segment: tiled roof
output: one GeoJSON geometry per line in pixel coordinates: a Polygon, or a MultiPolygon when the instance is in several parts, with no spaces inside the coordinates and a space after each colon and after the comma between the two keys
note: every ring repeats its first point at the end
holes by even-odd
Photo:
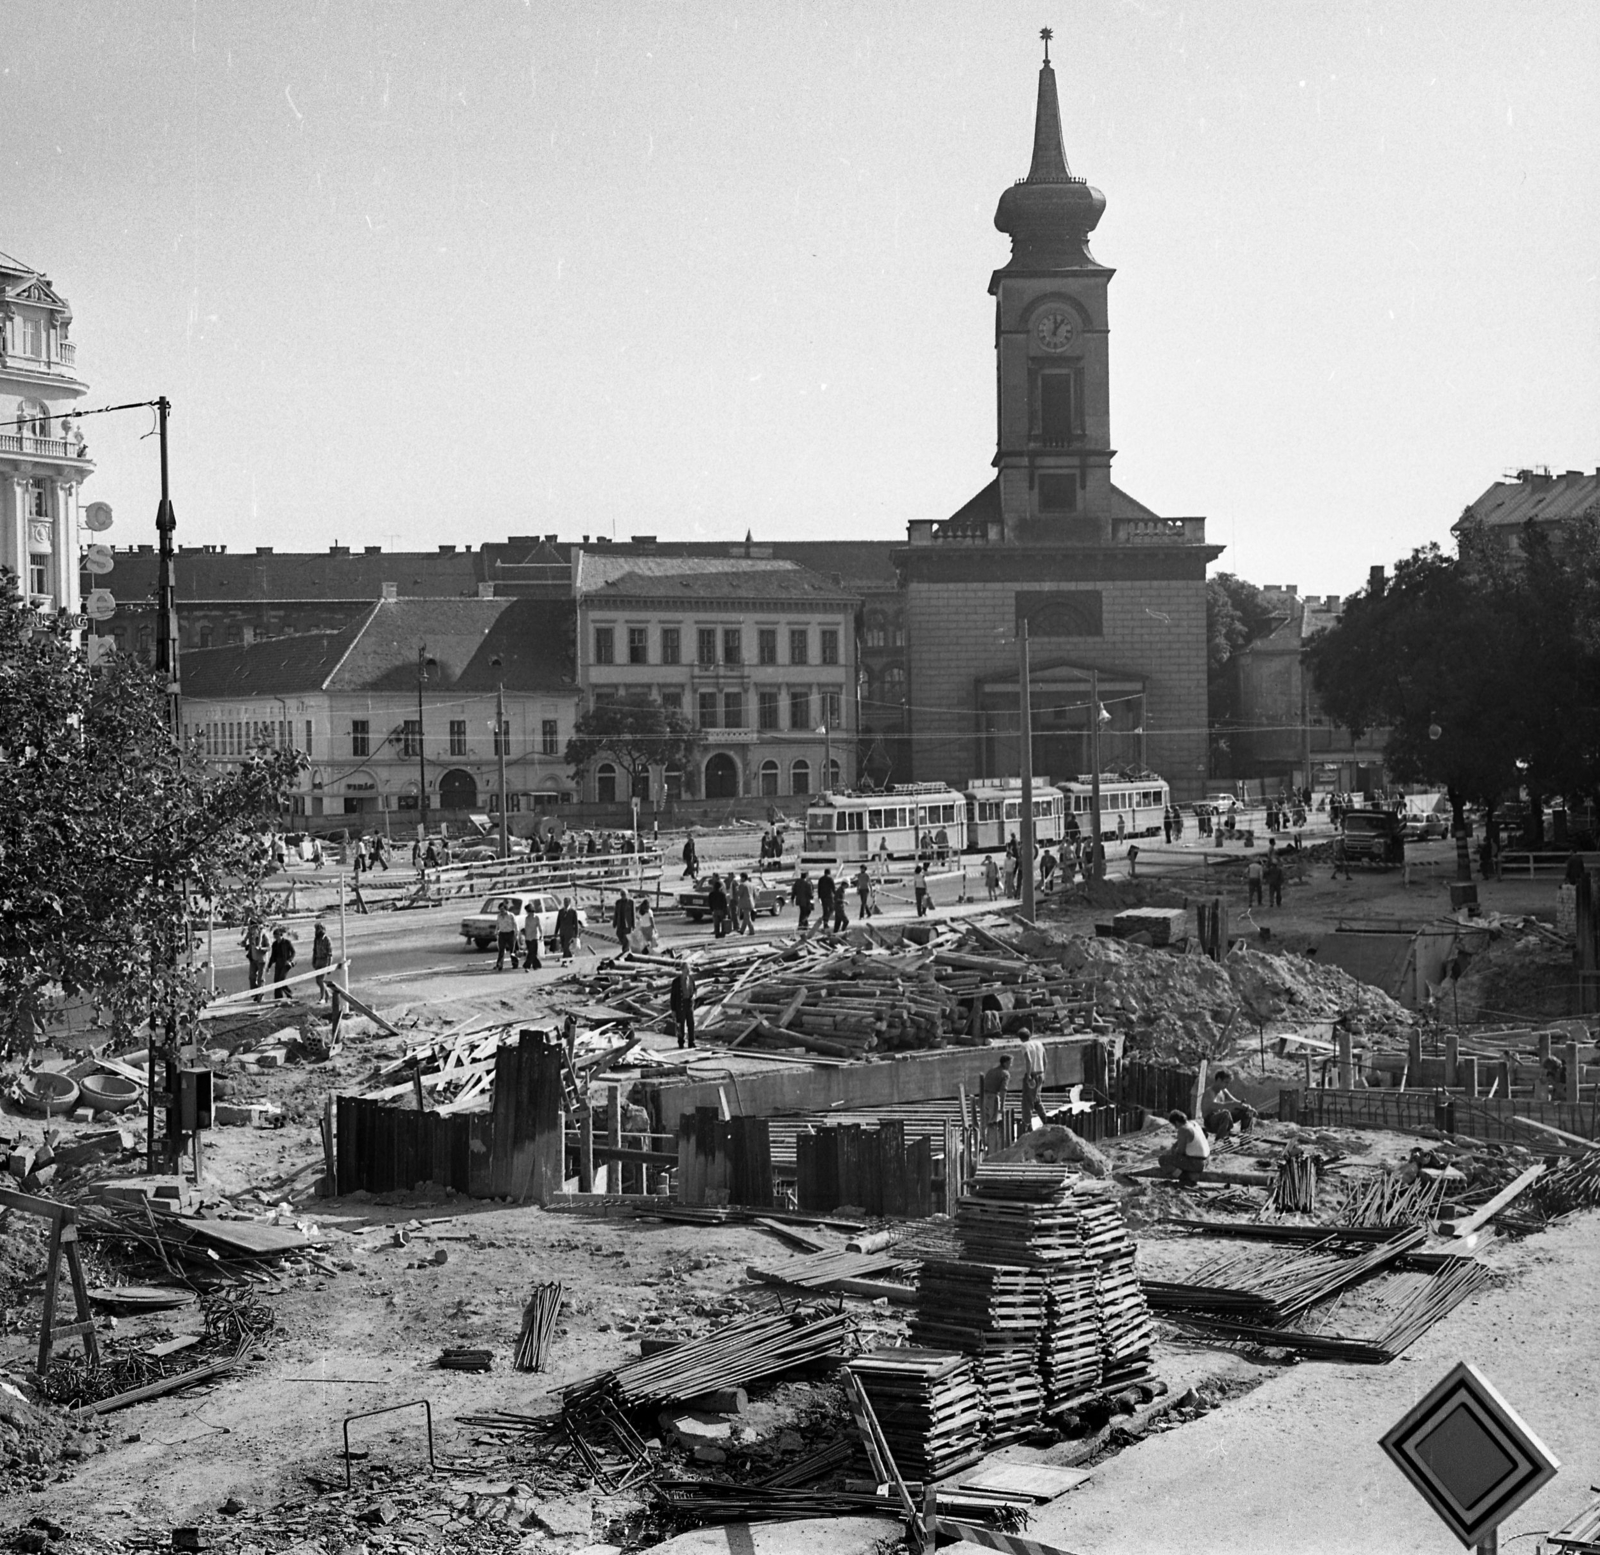
{"type": "Polygon", "coordinates": [[[673,579],[708,574],[723,576],[736,573],[769,574],[794,568],[795,564],[776,561],[770,557],[738,557],[725,554],[683,554],[614,550],[608,547],[601,551],[583,550],[579,558],[575,582],[576,591],[581,595],[592,593],[626,576],[637,580],[654,579],[673,579]]]}
{"type": "Polygon", "coordinates": [[[1595,511],[1600,505],[1600,471],[1588,472],[1570,470],[1558,476],[1523,472],[1518,480],[1495,483],[1465,510],[1462,520],[1475,519],[1494,527],[1519,527],[1529,520],[1552,522],[1575,518],[1595,511]]]}
{"type": "Polygon", "coordinates": [[[696,573],[665,574],[626,573],[585,596],[590,601],[613,598],[702,599],[777,600],[781,599],[838,600],[853,598],[843,586],[800,567],[779,568],[769,562],[765,569],[728,569],[723,567],[696,573]]]}
{"type": "Polygon", "coordinates": [[[572,606],[564,600],[474,599],[400,599],[375,603],[359,623],[337,633],[304,634],[243,645],[185,651],[180,663],[183,694],[188,697],[274,695],[321,690],[336,692],[414,689],[420,647],[433,660],[428,685],[431,690],[492,691],[498,682],[514,693],[554,693],[574,690],[572,606]]]}
{"type": "MultiPolygon", "coordinates": [[[[285,553],[265,553],[180,550],[173,563],[178,605],[197,602],[338,599],[375,601],[382,597],[384,582],[394,582],[400,595],[437,598],[476,596],[483,561],[477,552],[285,553]]],[[[131,602],[155,594],[158,557],[152,552],[118,552],[110,582],[118,596],[131,602]]]]}

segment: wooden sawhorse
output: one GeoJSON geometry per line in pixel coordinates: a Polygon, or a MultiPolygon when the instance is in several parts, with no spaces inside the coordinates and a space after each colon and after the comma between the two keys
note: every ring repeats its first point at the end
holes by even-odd
{"type": "Polygon", "coordinates": [[[37,1369],[39,1377],[45,1376],[52,1348],[60,1341],[81,1336],[90,1366],[99,1364],[98,1344],[79,1254],[77,1209],[45,1198],[0,1188],[0,1205],[51,1221],[51,1231],[45,1274],[37,1369]],[[54,1325],[61,1262],[64,1253],[75,1299],[77,1321],[58,1327],[54,1325]]]}

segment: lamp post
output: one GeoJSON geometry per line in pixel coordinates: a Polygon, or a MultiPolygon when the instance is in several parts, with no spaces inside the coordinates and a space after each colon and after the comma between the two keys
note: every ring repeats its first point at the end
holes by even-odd
{"type": "Polygon", "coordinates": [[[1035,916],[1034,865],[1033,773],[1030,646],[1028,616],[1021,613],[1018,620],[1017,638],[1019,663],[1020,745],[1020,769],[1021,783],[1019,861],[1021,876],[1022,915],[1030,920],[1035,916]]]}
{"type": "Polygon", "coordinates": [[[824,763],[822,773],[822,781],[819,787],[819,793],[831,792],[831,727],[825,713],[824,720],[815,732],[824,737],[824,763]]]}
{"type": "Polygon", "coordinates": [[[429,665],[435,665],[436,661],[428,657],[425,644],[419,645],[417,669],[417,726],[418,788],[419,810],[422,838],[426,837],[428,814],[428,801],[426,780],[423,691],[429,665]]]}
{"type": "Polygon", "coordinates": [[[1104,879],[1105,863],[1102,844],[1100,728],[1102,713],[1098,691],[1098,670],[1092,668],[1089,673],[1090,683],[1090,707],[1089,712],[1091,775],[1091,822],[1092,832],[1089,875],[1095,879],[1104,879]]]}

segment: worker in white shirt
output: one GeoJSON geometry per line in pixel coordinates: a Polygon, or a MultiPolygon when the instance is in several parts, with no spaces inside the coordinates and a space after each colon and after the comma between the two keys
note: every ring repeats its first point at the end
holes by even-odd
{"type": "Polygon", "coordinates": [[[1196,1184],[1211,1154],[1211,1144],[1201,1123],[1191,1118],[1183,1110],[1175,1109],[1168,1114],[1168,1121],[1175,1128],[1177,1136],[1171,1150],[1158,1156],[1158,1162],[1169,1175],[1175,1172],[1186,1186],[1196,1184]]]}
{"type": "Polygon", "coordinates": [[[1023,1025],[1017,1033],[1022,1045],[1023,1071],[1022,1087],[1024,1131],[1030,1131],[1043,1121],[1042,1094],[1045,1080],[1046,1056],[1043,1043],[1033,1035],[1029,1027],[1023,1025]]]}

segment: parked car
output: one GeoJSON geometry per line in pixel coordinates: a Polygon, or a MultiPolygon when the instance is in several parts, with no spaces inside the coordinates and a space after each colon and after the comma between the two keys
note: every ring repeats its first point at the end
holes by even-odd
{"type": "MultiPolygon", "coordinates": [[[[461,919],[460,934],[469,945],[481,951],[490,949],[496,942],[496,923],[501,902],[509,903],[518,928],[525,934],[538,933],[541,945],[553,940],[556,917],[561,905],[561,898],[555,894],[509,892],[492,894],[486,898],[479,912],[461,919]]],[[[587,922],[587,915],[580,908],[580,915],[587,922]]]]}
{"type": "Polygon", "coordinates": [[[1210,810],[1224,814],[1241,809],[1240,801],[1233,794],[1221,793],[1207,796],[1201,803],[1210,810]]]}
{"type": "Polygon", "coordinates": [[[1446,838],[1449,834],[1449,826],[1445,816],[1437,812],[1430,812],[1424,815],[1407,815],[1401,836],[1405,842],[1425,842],[1446,838]]]}
{"type": "MultiPolygon", "coordinates": [[[[790,893],[788,886],[771,886],[759,877],[751,882],[752,896],[756,914],[766,913],[776,918],[788,902],[790,893]]],[[[690,921],[697,923],[709,916],[708,896],[710,884],[708,880],[678,893],[677,902],[690,921]]],[[[731,909],[736,881],[724,879],[731,909]]]]}

